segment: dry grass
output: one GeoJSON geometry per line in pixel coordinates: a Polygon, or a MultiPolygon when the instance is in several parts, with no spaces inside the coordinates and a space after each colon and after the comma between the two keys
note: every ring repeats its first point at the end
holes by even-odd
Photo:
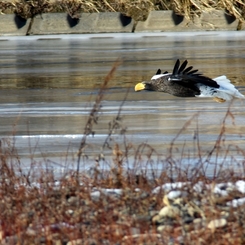
{"type": "MultiPolygon", "coordinates": [[[[240,176],[231,170],[214,169],[213,178],[205,176],[205,163],[217,165],[211,158],[218,159],[221,148],[225,148],[226,156],[232,153],[224,144],[227,118],[235,121],[232,111],[228,110],[213,148],[207,155],[201,152],[198,134],[198,126],[193,140],[197,152],[195,158],[199,159],[199,163],[195,171],[181,168],[181,159],[177,161],[175,155],[175,141],[189,126],[197,115],[193,116],[180,130],[170,145],[169,154],[166,158],[161,160],[157,153],[150,145],[144,144],[135,146],[124,138],[122,146],[111,140],[114,134],[126,135],[126,129],[122,122],[121,113],[123,102],[114,118],[109,123],[108,136],[102,146],[102,153],[95,158],[93,171],[89,173],[80,169],[80,162],[92,157],[86,154],[87,136],[94,134],[93,125],[100,122],[99,114],[104,93],[120,62],[116,62],[106,77],[98,94],[87,120],[78,153],[77,171],[69,171],[57,181],[53,172],[31,159],[30,169],[24,175],[18,154],[13,142],[6,140],[1,140],[0,153],[0,244],[92,244],[171,244],[180,244],[180,236],[182,244],[204,245],[229,244],[245,244],[245,220],[244,205],[237,208],[227,208],[224,203],[233,199],[242,197],[241,193],[231,192],[229,196],[215,196],[210,189],[204,187],[198,195],[194,193],[192,187],[199,182],[213,186],[219,182],[234,182],[239,179],[244,179],[245,173],[244,165],[240,176]],[[228,213],[226,228],[209,229],[205,227],[198,227],[192,223],[183,223],[182,216],[177,217],[174,224],[160,231],[156,219],[158,212],[163,206],[170,205],[164,192],[152,193],[154,188],[165,183],[173,183],[179,181],[189,182],[184,191],[189,194],[181,201],[190,206],[195,214],[196,218],[201,218],[207,222],[228,213]],[[160,161],[165,168],[160,175],[155,173],[147,174],[141,169],[143,161],[149,170],[154,161],[160,161]],[[103,154],[103,149],[110,149],[113,160],[111,165],[103,154]],[[135,168],[140,167],[140,171],[125,168],[128,164],[130,155],[134,157],[131,165],[135,168]],[[111,166],[107,171],[103,171],[98,165],[102,162],[111,166]],[[198,205],[194,203],[196,199],[204,200],[198,205]],[[109,188],[111,193],[106,192],[104,188],[109,188]],[[36,175],[37,169],[41,169],[38,176],[36,175]]],[[[238,151],[232,154],[245,156],[245,151],[234,145],[238,151]]]]}
{"type": "Polygon", "coordinates": [[[243,0],[232,0],[234,1],[226,0],[198,0],[200,1],[192,0],[119,0],[77,0],[57,0],[53,1],[49,0],[19,0],[17,1],[1,1],[0,6],[0,13],[15,13],[25,19],[30,18],[38,14],[53,12],[66,12],[73,18],[79,18],[81,12],[89,13],[94,12],[119,12],[132,18],[137,21],[144,21],[147,19],[148,15],[151,10],[173,10],[178,15],[184,16],[189,19],[191,19],[195,16],[199,16],[203,12],[207,12],[215,10],[225,10],[230,15],[236,18],[241,22],[244,22],[245,18],[245,4],[243,0]]]}

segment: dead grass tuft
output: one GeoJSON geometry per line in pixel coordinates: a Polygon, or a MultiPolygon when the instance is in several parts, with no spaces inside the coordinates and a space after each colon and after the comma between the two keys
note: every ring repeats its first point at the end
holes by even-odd
{"type": "Polygon", "coordinates": [[[100,1],[92,0],[58,0],[54,1],[48,0],[16,0],[11,2],[3,1],[0,2],[0,13],[15,13],[25,19],[34,17],[36,15],[44,13],[57,12],[66,12],[73,18],[79,18],[81,13],[106,12],[119,12],[127,16],[132,18],[136,21],[145,21],[152,10],[173,10],[178,15],[184,16],[188,19],[192,19],[199,16],[204,12],[209,12],[215,10],[225,10],[230,15],[242,22],[245,20],[245,3],[241,0],[236,0],[232,1],[228,0],[211,1],[207,0],[202,0],[198,1],[194,0],[174,0],[170,1],[166,0],[119,0],[121,1],[113,0],[98,0],[100,1]]]}

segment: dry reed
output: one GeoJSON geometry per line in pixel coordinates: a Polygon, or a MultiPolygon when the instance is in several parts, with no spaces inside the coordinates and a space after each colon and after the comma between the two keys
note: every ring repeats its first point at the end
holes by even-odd
{"type": "Polygon", "coordinates": [[[193,17],[198,16],[203,12],[209,12],[215,10],[225,10],[227,14],[233,16],[241,22],[244,22],[245,18],[245,3],[241,0],[220,0],[216,1],[202,0],[197,1],[195,0],[133,0],[101,0],[97,1],[93,0],[53,0],[55,1],[47,0],[16,0],[11,2],[7,1],[0,1],[0,13],[15,13],[25,19],[33,17],[38,14],[54,12],[66,12],[73,18],[79,18],[80,13],[105,12],[119,12],[138,21],[145,21],[147,18],[150,11],[155,10],[173,10],[178,15],[184,16],[188,19],[193,19],[193,17]]]}

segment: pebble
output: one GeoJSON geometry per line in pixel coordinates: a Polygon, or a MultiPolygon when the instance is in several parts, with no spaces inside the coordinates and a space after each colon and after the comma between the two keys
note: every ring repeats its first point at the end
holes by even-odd
{"type": "Polygon", "coordinates": [[[164,232],[162,231],[167,232],[172,232],[174,229],[174,227],[170,225],[161,225],[157,227],[157,231],[160,232],[164,232]]]}
{"type": "Polygon", "coordinates": [[[227,223],[226,219],[222,218],[222,219],[211,220],[207,226],[207,228],[208,228],[214,231],[215,229],[224,227],[224,225],[225,227],[227,223]]]}
{"type": "Polygon", "coordinates": [[[31,236],[37,236],[37,231],[29,227],[28,227],[26,231],[26,235],[31,236]]]}
{"type": "Polygon", "coordinates": [[[178,207],[174,206],[166,206],[162,208],[159,213],[159,216],[162,217],[174,218],[179,216],[180,215],[180,211],[178,207]]]}
{"type": "Polygon", "coordinates": [[[92,200],[97,201],[98,201],[101,195],[100,191],[96,190],[97,191],[92,191],[90,195],[91,195],[92,200]]]}
{"type": "Polygon", "coordinates": [[[205,190],[209,189],[209,185],[208,185],[201,181],[197,182],[195,185],[194,183],[193,189],[195,192],[200,193],[201,193],[205,190]]]}
{"type": "Polygon", "coordinates": [[[140,229],[137,227],[131,227],[130,229],[130,233],[133,235],[141,234],[140,233],[140,229]]]}
{"type": "Polygon", "coordinates": [[[218,194],[222,196],[227,196],[230,194],[228,193],[236,189],[235,185],[229,182],[225,183],[219,183],[214,186],[213,192],[214,194],[218,194]]]}
{"type": "Polygon", "coordinates": [[[239,191],[243,194],[245,194],[245,181],[243,180],[238,180],[235,184],[236,187],[238,191],[239,191]]]}
{"type": "Polygon", "coordinates": [[[123,245],[134,244],[143,244],[147,245],[158,244],[164,244],[163,241],[164,243],[162,236],[159,234],[149,233],[147,234],[140,234],[124,236],[121,243],[119,243],[123,245]],[[149,242],[141,243],[143,242],[141,241],[151,241],[149,242]]]}
{"type": "Polygon", "coordinates": [[[160,222],[164,220],[158,215],[156,215],[152,218],[152,222],[155,224],[159,224],[161,223],[163,222],[160,222]]]}
{"type": "Polygon", "coordinates": [[[20,244],[19,237],[16,235],[12,235],[14,236],[10,236],[4,239],[2,239],[0,244],[3,245],[16,244],[20,244]]]}
{"type": "Polygon", "coordinates": [[[236,208],[237,207],[245,204],[245,197],[242,197],[244,198],[235,199],[226,203],[226,205],[236,208]]]}
{"type": "Polygon", "coordinates": [[[167,195],[168,199],[172,199],[170,200],[176,199],[182,196],[182,191],[178,190],[173,190],[175,191],[170,191],[167,195]]]}
{"type": "Polygon", "coordinates": [[[67,199],[69,200],[67,200],[70,205],[79,205],[79,197],[75,196],[72,196],[67,199]]]}
{"type": "Polygon", "coordinates": [[[83,244],[83,240],[81,239],[75,239],[77,240],[72,240],[67,243],[67,245],[82,245],[83,244]]]}
{"type": "Polygon", "coordinates": [[[174,189],[180,189],[189,185],[191,183],[189,182],[177,182],[173,183],[166,183],[161,186],[159,186],[153,189],[152,192],[153,194],[157,194],[162,191],[166,192],[170,191],[174,189]]]}
{"type": "Polygon", "coordinates": [[[201,218],[197,218],[193,220],[194,228],[196,230],[198,230],[204,227],[205,225],[205,220],[204,220],[201,218]]]}
{"type": "Polygon", "coordinates": [[[185,214],[183,218],[182,216],[183,221],[185,224],[189,224],[193,222],[194,218],[187,214],[186,216],[185,214]]]}

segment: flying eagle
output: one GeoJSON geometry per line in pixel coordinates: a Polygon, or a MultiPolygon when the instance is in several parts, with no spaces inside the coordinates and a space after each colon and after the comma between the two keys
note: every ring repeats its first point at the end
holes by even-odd
{"type": "Polygon", "coordinates": [[[208,77],[204,76],[196,70],[193,70],[193,66],[187,67],[188,61],[186,60],[180,65],[179,58],[176,62],[172,73],[167,72],[161,73],[161,69],[158,69],[156,75],[153,76],[150,81],[145,81],[138,83],[135,87],[135,91],[146,90],[162,92],[168,93],[175,96],[180,97],[213,97],[215,101],[220,102],[225,102],[226,100],[230,100],[235,97],[238,98],[245,98],[244,95],[239,92],[231,82],[225,75],[212,79],[208,77]]]}

